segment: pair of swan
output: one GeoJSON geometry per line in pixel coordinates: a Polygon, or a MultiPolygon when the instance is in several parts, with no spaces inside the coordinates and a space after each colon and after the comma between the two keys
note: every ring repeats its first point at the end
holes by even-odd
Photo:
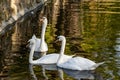
{"type": "MultiPolygon", "coordinates": [[[[31,39],[27,42],[31,42],[30,43],[31,46],[32,44],[30,53],[29,58],[29,63],[34,64],[56,64],[58,60],[59,56],[59,54],[58,53],[54,53],[42,56],[41,58],[34,60],[33,59],[34,51],[36,47],[36,40],[35,39],[31,39]]],[[[74,56],[63,55],[63,57],[61,57],[65,60],[63,62],[68,60],[72,58],[74,56]]],[[[65,50],[61,49],[61,52],[65,50]]],[[[63,47],[64,47],[64,46],[63,45],[63,47]]]]}
{"type": "Polygon", "coordinates": [[[34,39],[30,39],[29,41],[32,46],[29,57],[29,63],[34,64],[57,64],[58,67],[69,69],[76,70],[92,70],[96,69],[99,65],[103,64],[105,62],[97,63],[96,63],[88,59],[81,57],[76,57],[65,55],[64,52],[66,41],[65,37],[63,36],[58,36],[59,41],[63,42],[62,43],[60,51],[60,53],[58,54],[55,53],[46,55],[36,60],[33,60],[33,56],[36,44],[36,41],[34,39]]]}

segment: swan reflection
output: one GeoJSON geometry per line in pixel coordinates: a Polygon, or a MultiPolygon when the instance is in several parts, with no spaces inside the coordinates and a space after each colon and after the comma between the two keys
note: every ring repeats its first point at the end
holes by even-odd
{"type": "Polygon", "coordinates": [[[64,73],[73,78],[75,78],[72,80],[76,79],[74,80],[104,80],[102,76],[98,73],[95,72],[97,71],[91,70],[80,70],[82,71],[78,70],[74,70],[66,69],[62,69],[64,73]]]}
{"type": "Polygon", "coordinates": [[[95,78],[93,74],[95,72],[88,70],[81,70],[83,71],[75,70],[63,69],[64,72],[68,75],[72,77],[77,80],[85,80],[83,79],[87,80],[85,79],[90,80],[94,80],[95,78]]]}
{"type": "MultiPolygon", "coordinates": [[[[40,65],[42,68],[42,73],[45,79],[46,80],[48,80],[49,79],[47,75],[46,76],[46,72],[47,70],[52,71],[58,71],[58,74],[60,78],[60,80],[64,80],[63,76],[63,72],[62,69],[58,69],[56,65],[40,65]]],[[[33,66],[37,66],[39,65],[35,65],[29,64],[29,69],[31,74],[34,79],[34,80],[38,80],[35,73],[34,72],[33,66]]]]}
{"type": "Polygon", "coordinates": [[[31,74],[34,79],[35,80],[37,80],[37,78],[35,74],[33,69],[33,65],[31,63],[29,66],[29,70],[31,74]]]}
{"type": "Polygon", "coordinates": [[[118,37],[116,39],[115,43],[116,43],[114,47],[114,50],[115,48],[116,52],[120,52],[120,32],[118,32],[117,35],[118,37]]]}
{"type": "Polygon", "coordinates": [[[60,80],[64,80],[63,76],[63,72],[61,68],[60,70],[55,64],[50,64],[48,65],[41,65],[42,67],[42,72],[44,77],[48,80],[48,78],[45,72],[47,70],[54,71],[58,71],[58,73],[60,80]]]}
{"type": "Polygon", "coordinates": [[[36,76],[36,74],[35,74],[33,66],[40,66],[42,69],[42,74],[44,78],[44,80],[51,80],[51,77],[49,77],[46,75],[46,71],[52,71],[50,72],[55,71],[59,72],[58,73],[58,77],[59,75],[60,80],[66,80],[63,74],[67,74],[67,77],[71,76],[70,77],[74,79],[72,80],[76,79],[74,80],[87,80],[85,79],[90,80],[95,80],[95,79],[99,80],[103,80],[102,76],[99,75],[95,73],[95,71],[86,70],[78,71],[80,70],[75,70],[65,69],[59,68],[55,65],[35,65],[29,64],[29,69],[30,73],[32,76],[34,80],[39,80],[36,76]]]}
{"type": "Polygon", "coordinates": [[[116,38],[116,44],[114,48],[115,48],[115,50],[119,52],[120,50],[120,38],[116,38]]]}

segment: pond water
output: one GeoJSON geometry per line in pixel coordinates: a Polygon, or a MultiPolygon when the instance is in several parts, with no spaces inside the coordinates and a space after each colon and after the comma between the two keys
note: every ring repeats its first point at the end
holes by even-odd
{"type": "MultiPolygon", "coordinates": [[[[74,54],[77,56],[81,56],[92,60],[96,62],[100,62],[105,61],[105,64],[104,64],[99,67],[94,71],[75,71],[64,69],[62,69],[56,68],[56,65],[30,65],[28,61],[29,57],[29,50],[26,46],[27,42],[32,36],[34,34],[38,37],[40,38],[41,30],[41,25],[38,21],[38,16],[32,17],[31,18],[15,24],[12,28],[0,36],[0,80],[54,80],[106,80],[119,80],[120,78],[120,21],[120,0],[88,0],[86,1],[74,0],[66,1],[64,4],[64,6],[60,6],[59,11],[52,11],[51,3],[47,4],[45,15],[46,13],[48,20],[48,24],[45,37],[49,48],[47,54],[55,52],[58,53],[60,49],[60,44],[53,42],[58,38],[56,37],[63,34],[66,38],[66,45],[65,54],[74,54]]],[[[2,16],[5,21],[4,16],[5,14],[0,14],[0,18],[2,16]]],[[[2,5],[7,2],[2,1],[3,3],[2,5]]],[[[53,9],[57,10],[57,7],[53,9]]]]}

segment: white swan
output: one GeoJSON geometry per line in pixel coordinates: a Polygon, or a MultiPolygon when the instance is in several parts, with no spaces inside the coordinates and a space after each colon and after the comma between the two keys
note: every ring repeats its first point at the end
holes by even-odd
{"type": "MultiPolygon", "coordinates": [[[[63,51],[60,52],[60,54],[57,64],[58,67],[69,69],[76,70],[92,70],[96,69],[99,65],[103,64],[105,62],[97,63],[96,63],[86,58],[80,57],[76,57],[72,58],[65,62],[63,62],[64,60],[63,61],[64,49],[63,49],[62,49],[63,51]]],[[[58,36],[60,42],[61,40],[63,45],[64,44],[66,43],[66,40],[64,36],[58,36]]],[[[62,47],[64,48],[66,46],[62,47]]]]}
{"type": "MultiPolygon", "coordinates": [[[[36,45],[36,40],[35,39],[31,39],[27,42],[31,42],[30,43],[31,46],[32,44],[31,49],[29,56],[29,63],[32,64],[56,64],[58,60],[59,56],[59,54],[55,53],[50,54],[42,56],[41,58],[34,60],[33,61],[33,56],[36,45]]],[[[74,56],[63,55],[62,57],[63,61],[61,62],[64,62],[68,60],[74,56]]],[[[60,51],[61,52],[65,51],[64,50],[64,48],[65,44],[63,44],[60,51]]]]}
{"type": "MultiPolygon", "coordinates": [[[[45,41],[45,33],[47,25],[47,19],[48,18],[44,17],[40,20],[43,22],[42,27],[41,35],[41,39],[36,37],[34,34],[31,39],[35,39],[36,41],[35,53],[36,52],[43,52],[45,56],[47,51],[48,51],[48,47],[46,42],[45,41]]],[[[29,45],[30,50],[31,48],[31,46],[33,45],[29,45]]]]}

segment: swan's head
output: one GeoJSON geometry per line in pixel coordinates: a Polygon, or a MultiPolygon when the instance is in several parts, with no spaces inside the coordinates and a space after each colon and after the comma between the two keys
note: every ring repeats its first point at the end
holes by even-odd
{"type": "Polygon", "coordinates": [[[59,36],[57,37],[59,41],[63,41],[64,40],[65,41],[66,40],[64,36],[60,35],[62,36],[59,36]]]}
{"type": "Polygon", "coordinates": [[[32,37],[32,39],[36,39],[35,33],[32,37]]]}
{"type": "Polygon", "coordinates": [[[28,41],[30,46],[34,44],[35,44],[35,39],[31,39],[28,41]]]}
{"type": "Polygon", "coordinates": [[[36,38],[35,33],[30,40],[29,38],[27,45],[25,46],[31,48],[34,43],[35,45],[35,42],[36,38]]]}
{"type": "Polygon", "coordinates": [[[43,23],[47,24],[47,18],[45,17],[43,17],[43,23]]]}
{"type": "Polygon", "coordinates": [[[43,18],[39,20],[42,22],[44,22],[42,23],[47,25],[47,18],[45,17],[41,17],[43,18]]]}

